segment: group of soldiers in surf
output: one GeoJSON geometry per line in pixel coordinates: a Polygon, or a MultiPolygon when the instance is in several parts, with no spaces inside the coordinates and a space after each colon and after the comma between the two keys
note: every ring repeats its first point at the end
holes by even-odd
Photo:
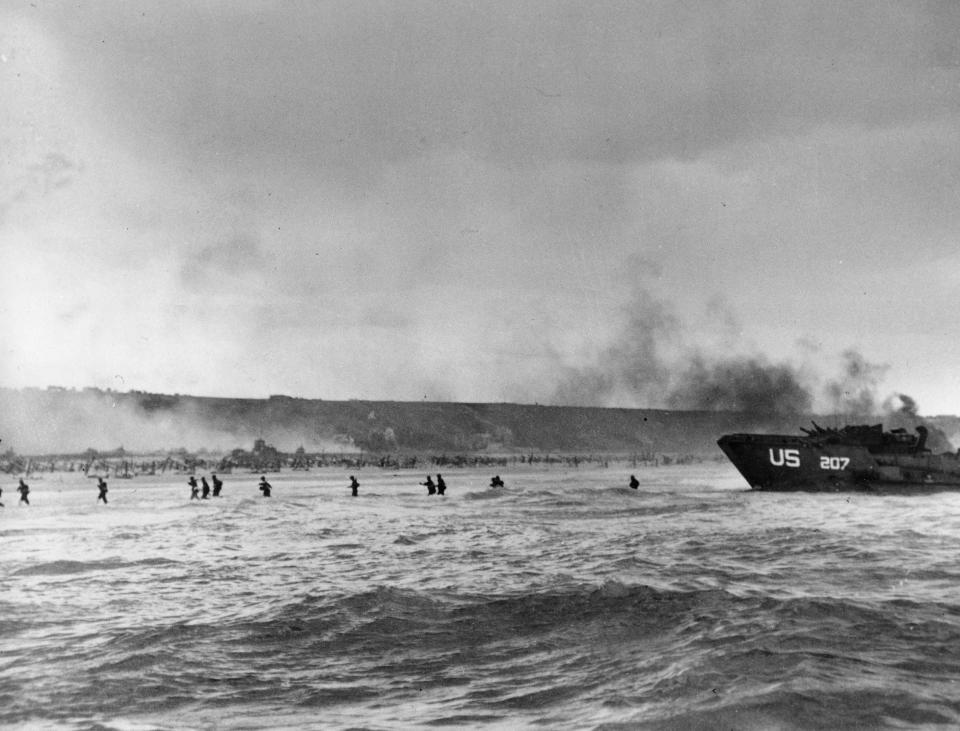
{"type": "MultiPolygon", "coordinates": [[[[17,490],[20,494],[20,499],[18,504],[30,504],[28,496],[30,492],[29,486],[21,477],[17,490]]],[[[102,500],[104,504],[108,504],[107,496],[108,488],[106,481],[102,477],[98,477],[98,491],[97,504],[102,500]]],[[[3,503],[0,503],[0,507],[3,507],[3,503]]],[[[0,490],[1,495],[3,490],[0,490]]]]}
{"type": "MultiPolygon", "coordinates": [[[[428,495],[445,495],[447,486],[441,474],[437,473],[435,483],[431,475],[427,475],[426,481],[419,484],[427,487],[428,495]]],[[[258,487],[264,497],[271,497],[272,487],[265,477],[262,475],[258,487]]],[[[360,484],[354,475],[349,475],[351,494],[354,497],[358,496],[360,484]]],[[[491,479],[490,487],[504,487],[504,481],[497,475],[491,479]]]]}
{"type": "MultiPolygon", "coordinates": [[[[213,497],[221,497],[223,481],[215,473],[211,474],[212,488],[205,477],[201,477],[201,481],[198,485],[195,476],[191,475],[188,481],[191,491],[190,500],[209,499],[211,492],[213,497]]],[[[418,484],[427,487],[427,495],[445,495],[446,485],[442,475],[438,473],[434,482],[431,475],[427,475],[426,481],[418,484]]],[[[30,492],[29,485],[20,477],[17,489],[20,495],[19,504],[30,504],[28,496],[30,492]]],[[[108,504],[107,496],[108,490],[108,484],[102,477],[98,477],[98,503],[102,500],[104,504],[108,504]]],[[[261,476],[258,488],[264,497],[271,497],[272,487],[265,477],[261,476]]],[[[360,484],[354,475],[350,475],[350,486],[352,496],[357,497],[360,484]]],[[[491,478],[490,488],[504,488],[504,483],[498,474],[491,478]]],[[[630,474],[629,488],[638,489],[639,483],[635,475],[630,474]]],[[[0,502],[0,507],[4,507],[4,503],[0,502]]],[[[2,488],[0,488],[0,496],[2,496],[2,488]]]]}
{"type": "Polygon", "coordinates": [[[433,481],[431,476],[427,475],[425,482],[420,483],[421,485],[426,486],[428,495],[438,494],[442,496],[445,495],[446,489],[446,484],[441,475],[438,472],[436,485],[433,481]]]}
{"type": "MultiPolygon", "coordinates": [[[[441,474],[437,473],[435,483],[431,475],[426,475],[426,481],[418,484],[427,487],[427,494],[431,496],[436,495],[444,496],[446,491],[446,484],[441,474]]],[[[265,476],[262,476],[259,484],[259,488],[264,497],[271,497],[271,485],[266,480],[265,476]]],[[[358,496],[359,483],[354,475],[349,475],[351,492],[354,497],[358,496]]],[[[499,475],[495,475],[491,479],[489,487],[494,488],[502,488],[506,485],[499,475]]],[[[630,474],[629,487],[633,489],[638,489],[639,483],[635,475],[630,474]]]]}
{"type": "MultiPolygon", "coordinates": [[[[427,487],[427,491],[428,495],[445,495],[446,489],[446,484],[441,474],[438,473],[436,483],[434,483],[430,475],[427,474],[426,481],[419,484],[427,487]]],[[[499,475],[495,475],[491,480],[489,487],[494,488],[500,488],[504,487],[504,483],[499,475]]]]}
{"type": "MultiPolygon", "coordinates": [[[[419,484],[427,487],[428,495],[445,495],[446,489],[446,484],[441,474],[437,473],[435,483],[430,475],[426,476],[426,481],[419,484]]],[[[265,477],[262,475],[258,487],[264,497],[271,497],[272,487],[265,477]]],[[[358,496],[360,484],[354,475],[349,475],[351,494],[354,497],[358,496]]],[[[504,483],[497,474],[491,481],[490,487],[503,487],[504,483]]]]}
{"type": "MultiPolygon", "coordinates": [[[[195,476],[191,475],[187,483],[191,489],[190,500],[203,499],[208,499],[211,495],[211,487],[206,478],[201,476],[201,482],[198,486],[195,476]]],[[[221,497],[221,492],[223,485],[223,481],[219,479],[215,473],[211,473],[211,481],[213,482],[212,493],[213,497],[221,497]]]]}
{"type": "MultiPolygon", "coordinates": [[[[29,496],[30,492],[30,488],[23,478],[19,478],[19,483],[16,489],[20,495],[18,505],[23,504],[30,505],[29,496]]],[[[104,504],[108,504],[107,497],[108,487],[106,482],[102,477],[98,477],[98,483],[97,487],[99,492],[97,500],[98,504],[102,500],[104,504]]],[[[4,503],[0,502],[0,507],[4,507],[4,503]]],[[[0,488],[0,496],[2,496],[2,488],[0,488]]]]}

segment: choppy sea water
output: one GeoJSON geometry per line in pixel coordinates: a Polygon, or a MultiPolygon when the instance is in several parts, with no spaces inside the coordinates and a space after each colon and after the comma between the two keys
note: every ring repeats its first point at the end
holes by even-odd
{"type": "Polygon", "coordinates": [[[14,478],[4,485],[0,535],[0,727],[155,729],[208,728],[695,728],[956,727],[960,722],[960,494],[897,496],[751,493],[730,466],[702,465],[578,470],[560,467],[503,474],[505,489],[488,489],[490,470],[445,472],[448,495],[427,497],[420,473],[360,470],[360,497],[351,498],[346,473],[330,470],[272,475],[273,498],[259,498],[256,474],[226,474],[223,498],[190,502],[186,475],[110,481],[109,506],[97,505],[95,481],[71,473],[32,478],[31,506],[17,506],[14,478]],[[636,491],[625,487],[631,470],[642,482],[636,491]]]}

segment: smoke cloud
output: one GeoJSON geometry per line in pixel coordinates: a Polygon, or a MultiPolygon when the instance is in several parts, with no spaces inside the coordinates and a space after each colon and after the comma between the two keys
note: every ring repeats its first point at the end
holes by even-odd
{"type": "Polygon", "coordinates": [[[799,372],[788,364],[773,364],[758,356],[723,360],[709,364],[703,356],[697,355],[679,376],[678,381],[667,397],[667,404],[670,408],[741,412],[753,415],[766,415],[779,417],[792,416],[809,413],[813,403],[812,395],[802,383],[799,372]]]}
{"type": "Polygon", "coordinates": [[[919,412],[918,405],[914,399],[906,394],[899,393],[886,399],[883,404],[883,408],[884,412],[889,414],[896,413],[904,414],[910,416],[917,416],[919,412]]]}
{"type": "Polygon", "coordinates": [[[856,418],[863,418],[877,415],[882,412],[877,402],[877,394],[879,386],[889,369],[887,365],[870,363],[857,351],[848,348],[842,355],[844,363],[840,376],[828,382],[826,386],[826,393],[830,407],[834,413],[856,418]]]}
{"type": "MultiPolygon", "coordinates": [[[[567,367],[551,401],[559,405],[606,406],[738,411],[765,418],[809,414],[814,401],[810,387],[801,369],[786,363],[773,363],[761,355],[753,355],[713,358],[684,342],[685,327],[670,304],[640,288],[628,308],[624,326],[593,364],[578,368],[567,367]]],[[[726,333],[737,331],[730,312],[720,306],[711,310],[718,319],[715,331],[726,333]]]]}
{"type": "Polygon", "coordinates": [[[582,368],[564,367],[564,375],[551,400],[554,404],[582,406],[620,406],[641,407],[657,402],[670,380],[670,370],[661,355],[661,350],[674,341],[680,326],[679,320],[668,305],[642,290],[637,292],[628,311],[627,320],[622,333],[599,356],[595,365],[582,368]]]}
{"type": "MultiPolygon", "coordinates": [[[[635,296],[623,327],[594,363],[580,368],[567,367],[551,401],[556,404],[591,406],[621,406],[739,412],[763,421],[777,422],[818,412],[839,415],[849,420],[883,418],[892,423],[891,415],[901,416],[904,425],[919,423],[917,402],[901,392],[882,399],[879,391],[890,366],[868,361],[857,349],[849,348],[840,354],[839,374],[827,376],[804,362],[775,362],[760,353],[716,356],[684,341],[689,331],[669,303],[641,289],[635,296]]],[[[717,321],[712,330],[728,334],[740,330],[731,320],[732,314],[720,306],[711,310],[717,321]]],[[[807,344],[804,353],[823,363],[824,357],[807,344]]],[[[737,344],[725,341],[722,347],[729,353],[737,344]]]]}
{"type": "Polygon", "coordinates": [[[24,454],[63,453],[81,453],[87,450],[106,451],[123,447],[128,453],[160,452],[184,449],[193,452],[205,450],[216,453],[224,453],[236,448],[250,449],[255,439],[262,437],[281,450],[292,451],[301,445],[310,452],[329,451],[340,452],[353,451],[353,447],[333,439],[332,435],[316,434],[277,426],[276,420],[235,419],[227,423],[223,417],[216,418],[197,405],[198,401],[167,397],[161,408],[151,408],[149,400],[144,403],[138,395],[92,389],[78,391],[26,389],[22,390],[0,389],[0,436],[3,446],[24,454]]]}

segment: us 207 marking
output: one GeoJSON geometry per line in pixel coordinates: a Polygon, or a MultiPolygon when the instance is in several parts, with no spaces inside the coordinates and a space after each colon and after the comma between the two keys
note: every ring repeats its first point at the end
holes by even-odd
{"type": "Polygon", "coordinates": [[[837,457],[821,456],[820,461],[820,468],[827,470],[842,470],[846,468],[850,461],[850,459],[846,457],[837,457]]]}

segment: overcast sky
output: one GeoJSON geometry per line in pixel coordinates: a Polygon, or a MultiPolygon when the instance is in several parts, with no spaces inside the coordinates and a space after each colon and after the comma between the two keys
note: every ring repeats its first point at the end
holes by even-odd
{"type": "MultiPolygon", "coordinates": [[[[852,348],[883,374],[881,391],[911,395],[925,414],[960,412],[960,4],[952,2],[440,2],[34,2],[0,5],[0,385],[115,388],[225,396],[557,402],[568,374],[602,368],[612,352],[653,359],[677,373],[691,360],[742,357],[793,367],[816,384],[833,377],[852,348]]],[[[601,405],[658,406],[656,392],[625,388],[601,405]]]]}

